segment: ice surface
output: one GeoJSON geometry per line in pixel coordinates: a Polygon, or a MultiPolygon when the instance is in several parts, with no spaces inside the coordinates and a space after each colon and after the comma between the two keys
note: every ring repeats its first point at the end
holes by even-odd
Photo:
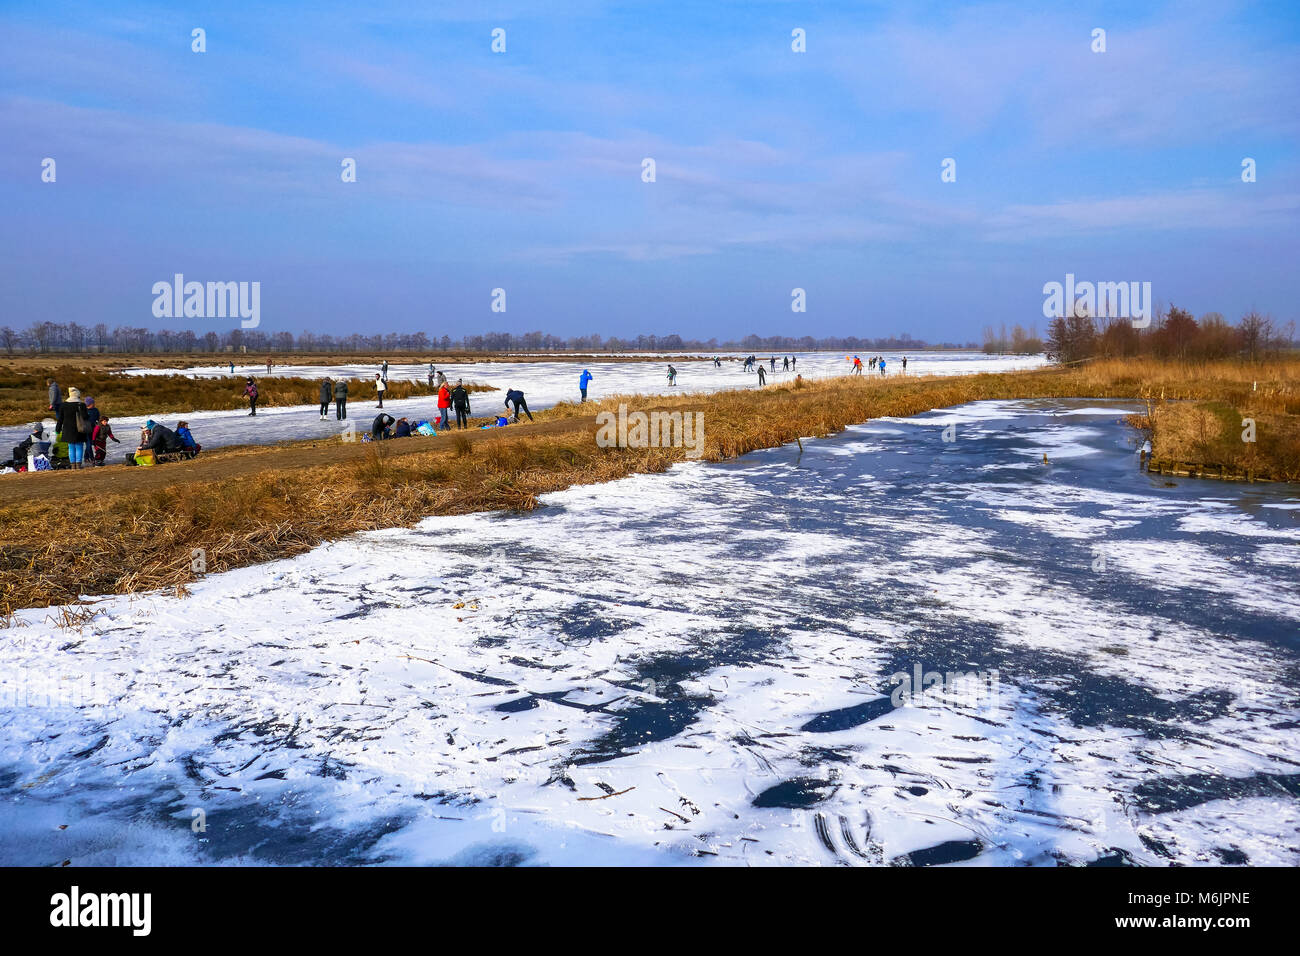
{"type": "Polygon", "coordinates": [[[978,403],[958,410],[957,441],[946,444],[935,426],[952,412],[853,428],[834,438],[547,495],[536,513],[457,516],[346,538],[292,559],[203,578],[187,597],[156,593],[96,600],[98,615],[81,629],[56,627],[51,610],[24,610],[0,638],[0,864],[264,863],[1051,864],[1122,860],[1146,864],[1300,863],[1297,803],[1297,517],[1283,488],[1155,480],[1137,472],[1119,403],[978,403]],[[989,469],[1064,438],[1093,452],[1028,470],[989,469]],[[911,695],[897,676],[921,674],[911,695]]]}

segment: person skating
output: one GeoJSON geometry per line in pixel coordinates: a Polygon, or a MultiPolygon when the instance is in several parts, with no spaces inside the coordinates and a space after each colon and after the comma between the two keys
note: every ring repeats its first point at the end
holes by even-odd
{"type": "Polygon", "coordinates": [[[335,402],[336,420],[346,420],[347,414],[348,383],[346,379],[341,378],[334,383],[333,392],[335,402]]]}
{"type": "Polygon", "coordinates": [[[430,362],[429,365],[429,369],[427,379],[428,385],[431,389],[434,387],[435,375],[435,368],[434,363],[430,362]]]}
{"type": "Polygon", "coordinates": [[[449,421],[448,416],[451,405],[451,390],[444,381],[439,387],[437,395],[437,406],[439,410],[439,427],[443,429],[449,428],[449,421]]]}
{"type": "Polygon", "coordinates": [[[589,370],[584,368],[579,379],[579,385],[582,403],[587,400],[587,393],[589,384],[593,377],[589,370]]]}
{"type": "Polygon", "coordinates": [[[383,409],[383,401],[384,393],[387,387],[386,382],[380,373],[377,373],[375,379],[375,385],[378,401],[377,408],[383,409]]]}
{"type": "Polygon", "coordinates": [[[234,375],[235,371],[235,367],[233,361],[233,360],[229,362],[229,366],[230,374],[234,375]]]}
{"type": "Polygon", "coordinates": [[[770,367],[772,372],[775,372],[776,368],[776,363],[775,356],[771,356],[770,361],[770,367]]]}
{"type": "Polygon", "coordinates": [[[902,367],[903,372],[906,372],[907,367],[908,363],[908,357],[904,356],[901,361],[902,367]]]}
{"type": "Polygon", "coordinates": [[[86,445],[90,438],[87,409],[81,398],[80,390],[70,387],[67,400],[61,403],[56,420],[56,430],[61,441],[67,444],[70,467],[78,471],[83,467],[86,445]]]}
{"type": "Polygon", "coordinates": [[[669,363],[667,373],[667,378],[669,386],[675,386],[675,380],[677,375],[677,371],[673,365],[669,363]]]}
{"type": "Polygon", "coordinates": [[[320,403],[319,410],[319,417],[321,421],[325,421],[330,402],[333,397],[334,381],[328,376],[320,383],[319,396],[320,403]]]}
{"type": "Polygon", "coordinates": [[[797,365],[797,356],[791,356],[791,369],[794,370],[797,365]]]}
{"type": "Polygon", "coordinates": [[[524,394],[522,391],[513,388],[507,391],[505,398],[505,404],[508,410],[512,403],[514,407],[513,418],[514,422],[518,422],[519,416],[521,410],[528,415],[529,421],[533,421],[533,417],[528,409],[524,394]]]}
{"type": "Polygon", "coordinates": [[[860,375],[862,374],[862,363],[860,357],[855,355],[853,358],[853,374],[860,375]]]}
{"type": "Polygon", "coordinates": [[[256,416],[256,407],[259,393],[252,377],[247,378],[244,393],[249,399],[250,410],[249,415],[256,416]]]}
{"type": "Polygon", "coordinates": [[[879,367],[880,376],[884,377],[886,373],[886,363],[885,359],[881,356],[878,367],[879,367]]]}
{"type": "Polygon", "coordinates": [[[468,390],[464,388],[462,381],[458,379],[456,386],[451,392],[451,398],[456,414],[457,428],[462,429],[468,427],[468,419],[470,412],[470,402],[468,390]]]}
{"type": "Polygon", "coordinates": [[[790,371],[790,361],[788,355],[783,358],[783,371],[790,371]]]}
{"type": "Polygon", "coordinates": [[[388,361],[385,359],[382,364],[381,375],[382,378],[386,385],[387,380],[389,365],[388,361]]]}
{"type": "Polygon", "coordinates": [[[766,374],[764,367],[760,364],[757,369],[758,377],[758,383],[760,387],[765,386],[766,374]]]}
{"type": "Polygon", "coordinates": [[[386,413],[382,412],[372,421],[371,436],[372,440],[378,441],[390,438],[388,428],[395,423],[395,419],[386,413]]]}

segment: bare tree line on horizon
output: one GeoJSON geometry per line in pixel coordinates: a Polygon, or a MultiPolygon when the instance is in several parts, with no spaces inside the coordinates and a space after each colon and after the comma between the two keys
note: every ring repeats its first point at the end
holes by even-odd
{"type": "Polygon", "coordinates": [[[767,352],[956,349],[978,349],[977,343],[928,343],[906,334],[888,337],[747,336],[739,340],[687,339],[677,334],[605,338],[598,334],[563,337],[537,331],[518,333],[503,331],[467,335],[455,340],[445,334],[437,338],[424,332],[336,336],[305,331],[296,336],[289,332],[269,333],[238,328],[224,331],[161,330],[124,326],[110,328],[103,323],[92,326],[44,321],[19,331],[9,326],[0,327],[0,348],[5,354],[92,353],[234,353],[345,352],[352,353],[515,352],[712,352],[731,351],[767,352]]]}

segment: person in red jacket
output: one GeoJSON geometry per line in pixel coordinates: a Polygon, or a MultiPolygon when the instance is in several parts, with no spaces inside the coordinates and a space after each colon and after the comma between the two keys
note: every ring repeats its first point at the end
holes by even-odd
{"type": "Polygon", "coordinates": [[[451,406],[450,390],[445,382],[439,387],[437,403],[440,413],[439,427],[445,429],[449,427],[448,410],[451,406]]]}
{"type": "Polygon", "coordinates": [[[120,443],[112,431],[109,418],[105,416],[100,418],[93,428],[91,442],[93,450],[94,465],[103,465],[106,455],[106,445],[109,438],[116,443],[120,443]]]}

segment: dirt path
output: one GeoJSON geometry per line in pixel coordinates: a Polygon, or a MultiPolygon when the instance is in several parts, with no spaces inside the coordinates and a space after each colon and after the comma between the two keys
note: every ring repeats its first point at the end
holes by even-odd
{"type": "MultiPolygon", "coordinates": [[[[368,442],[321,441],[265,446],[230,446],[203,453],[199,459],[150,467],[108,466],[77,471],[65,470],[0,476],[0,507],[32,500],[107,495],[158,488],[181,482],[221,482],[271,470],[296,470],[337,464],[362,458],[375,446],[368,442]]],[[[439,434],[438,438],[415,437],[384,442],[384,451],[393,456],[432,452],[451,453],[455,447],[453,435],[464,435],[472,444],[526,438],[530,436],[588,432],[596,426],[595,416],[581,416],[488,429],[475,428],[439,434]]],[[[124,442],[115,453],[119,462],[127,447],[124,442]]]]}

